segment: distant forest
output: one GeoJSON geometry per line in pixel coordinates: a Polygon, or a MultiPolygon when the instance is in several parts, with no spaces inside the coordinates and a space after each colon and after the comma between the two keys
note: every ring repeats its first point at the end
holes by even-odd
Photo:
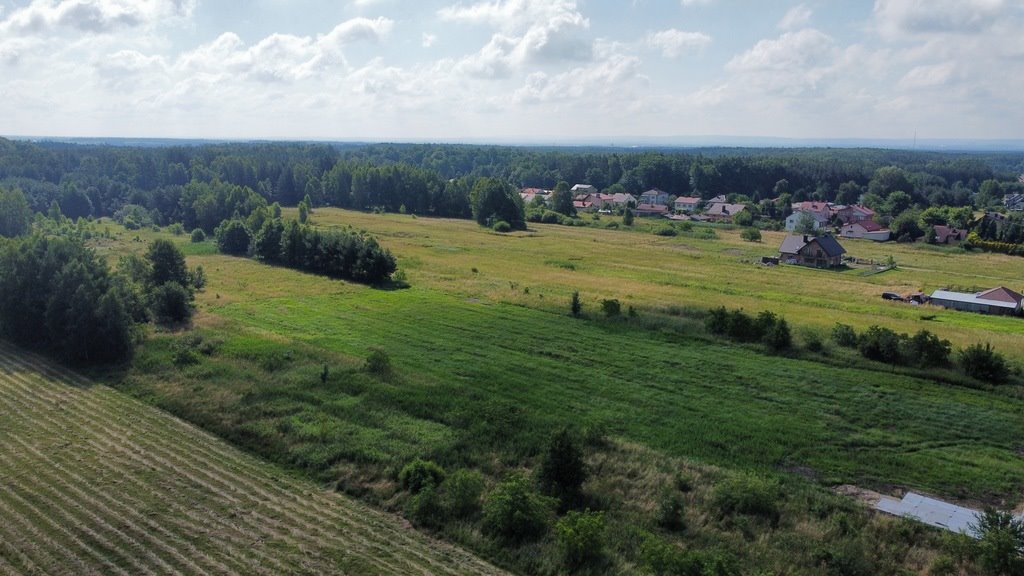
{"type": "Polygon", "coordinates": [[[119,210],[143,208],[157,225],[180,222],[188,229],[201,228],[208,232],[237,213],[243,218],[261,204],[296,206],[308,195],[313,205],[467,218],[472,216],[470,192],[476,179],[489,176],[519,187],[553,188],[560,181],[591,184],[602,190],[635,193],[656,187],[676,196],[712,197],[723,193],[753,204],[787,194],[792,201],[817,200],[853,203],[870,193],[869,200],[881,204],[890,192],[904,191],[919,210],[932,206],[998,206],[1004,193],[1024,191],[1017,175],[1024,173],[1024,155],[1017,153],[957,153],[851,149],[748,149],[732,148],[659,150],[513,147],[428,144],[328,144],[272,143],[153,147],[36,143],[0,139],[0,187],[22,190],[32,210],[45,213],[56,203],[67,218],[115,216],[119,210]]]}

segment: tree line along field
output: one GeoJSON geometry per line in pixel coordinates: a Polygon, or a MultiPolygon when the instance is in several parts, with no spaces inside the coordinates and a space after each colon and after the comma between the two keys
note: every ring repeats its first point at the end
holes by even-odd
{"type": "Polygon", "coordinates": [[[430,539],[361,504],[280,471],[175,418],[102,385],[94,384],[37,356],[0,343],[0,430],[4,439],[0,451],[0,574],[281,574],[285,573],[420,574],[456,574],[503,573],[466,553],[430,539]]]}
{"type": "MultiPolygon", "coordinates": [[[[803,493],[816,502],[825,496],[784,472],[795,470],[817,485],[853,484],[878,489],[908,488],[977,503],[1017,506],[1024,476],[1022,401],[1018,386],[976,390],[904,374],[839,353],[832,362],[773,357],[687,332],[687,310],[721,305],[781,313],[798,333],[844,322],[862,328],[875,323],[911,333],[923,326],[959,345],[985,340],[1020,362],[1020,319],[995,318],[887,303],[877,296],[882,290],[932,288],[942,282],[1020,285],[1010,257],[852,242],[846,248],[860,258],[895,257],[899,269],[865,277],[860,270],[829,272],[792,267],[764,268],[750,262],[775,250],[782,236],[768,233],[760,245],[740,241],[736,230],[716,229],[716,239],[665,238],[642,232],[534,225],[526,232],[500,236],[464,221],[317,209],[312,220],[319,226],[351,226],[369,231],[394,253],[412,288],[400,290],[374,289],[217,254],[210,244],[176,240],[208,273],[208,287],[196,297],[200,311],[190,332],[154,334],[140,349],[129,371],[98,375],[129,392],[255,452],[387,508],[401,510],[404,500],[395,482],[399,468],[418,457],[482,470],[491,483],[533,461],[551,432],[568,423],[585,432],[637,447],[640,468],[688,459],[737,471],[760,471],[790,479],[780,497],[797,517],[792,524],[808,521],[803,493]],[[636,322],[604,321],[597,307],[602,298],[617,298],[638,312],[636,322]],[[388,374],[367,373],[362,363],[374,348],[385,351],[393,367],[388,374]],[[682,308],[681,330],[659,330],[657,320],[670,307],[682,308]],[[568,316],[569,294],[576,289],[583,295],[585,319],[568,316]]],[[[695,502],[703,528],[681,537],[684,546],[721,538],[750,566],[813,566],[814,550],[786,553],[791,525],[751,547],[740,528],[723,529],[695,502]]],[[[455,526],[442,533],[520,571],[549,572],[552,566],[532,564],[538,548],[497,549],[474,529],[455,526]]],[[[97,250],[111,257],[143,248],[154,232],[118,232],[115,240],[97,239],[97,250]]],[[[615,470],[591,480],[599,492],[634,482],[615,470]]],[[[648,518],[658,488],[634,495],[648,499],[637,516],[648,518]]],[[[634,559],[620,549],[616,567],[637,569],[634,559]]],[[[918,570],[935,556],[933,541],[915,562],[918,570]]],[[[617,532],[617,545],[627,549],[637,535],[617,532]]],[[[832,529],[823,528],[809,542],[831,542],[832,529]]],[[[929,541],[914,528],[913,546],[929,541]]],[[[626,514],[625,527],[646,522],[626,514]]]]}

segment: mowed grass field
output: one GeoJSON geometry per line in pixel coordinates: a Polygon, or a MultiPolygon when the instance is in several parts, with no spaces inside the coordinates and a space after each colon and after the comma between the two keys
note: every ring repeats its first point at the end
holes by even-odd
{"type": "Polygon", "coordinates": [[[38,357],[0,342],[0,574],[462,574],[501,573],[497,569],[460,550],[431,539],[362,504],[285,473],[176,418],[104,386],[93,384],[38,357]]]}
{"type": "MultiPolygon", "coordinates": [[[[1024,319],[985,316],[881,300],[882,291],[905,293],[951,287],[984,289],[1002,285],[1024,292],[1024,259],[1000,254],[964,254],[948,248],[841,239],[849,255],[881,263],[892,255],[898,269],[868,276],[869,267],[827,271],[789,266],[765,267],[754,264],[762,256],[776,256],[785,232],[765,232],[761,243],[741,241],[738,230],[716,230],[717,239],[707,240],[681,235],[670,239],[647,232],[532,224],[529,231],[505,235],[491,233],[467,221],[318,209],[312,219],[320,226],[349,225],[372,232],[395,253],[414,287],[558,311],[566,310],[571,291],[578,290],[593,313],[603,298],[616,298],[639,309],[681,306],[743,308],[753,313],[767,309],[785,316],[792,324],[830,330],[837,321],[862,329],[876,323],[909,334],[925,328],[960,346],[987,341],[1007,355],[1024,361],[1024,319]]],[[[661,220],[636,219],[637,227],[646,231],[665,225],[661,220]]],[[[602,216],[599,225],[619,220],[613,217],[602,216]]]]}
{"type": "MultiPolygon", "coordinates": [[[[349,225],[372,232],[395,253],[412,287],[405,290],[379,290],[211,253],[209,242],[195,246],[180,238],[191,264],[203,264],[210,283],[198,297],[200,312],[193,333],[216,345],[197,365],[175,365],[172,353],[186,336],[166,333],[152,338],[119,386],[252,449],[358,491],[378,491],[386,500],[396,470],[415,456],[457,462],[467,452],[534,455],[548,433],[564,424],[601,430],[668,455],[741,468],[799,470],[825,484],[853,483],[875,488],[904,487],[962,499],[1015,504],[1024,485],[1024,403],[1018,389],[976,390],[888,372],[847,354],[846,365],[768,356],[744,347],[599,318],[598,300],[616,297],[641,312],[673,306],[709,307],[722,304],[755,312],[768,309],[787,316],[797,332],[807,327],[829,329],[837,320],[862,328],[875,323],[910,332],[924,327],[959,344],[986,340],[1019,361],[1022,321],[886,303],[877,296],[882,290],[930,288],[946,277],[958,284],[1022,284],[1018,259],[988,255],[957,255],[925,248],[848,242],[851,254],[879,260],[892,253],[901,269],[866,277],[861,270],[829,272],[790,267],[764,268],[750,263],[757,255],[773,253],[782,235],[769,233],[762,244],[743,243],[734,231],[718,231],[718,239],[664,238],[635,232],[531,225],[531,232],[497,235],[468,222],[318,209],[313,216],[318,226],[349,225]],[[380,381],[360,371],[361,362],[373,347],[387,351],[395,367],[395,377],[380,381]],[[571,291],[580,290],[588,320],[567,316],[571,291]],[[318,378],[324,364],[332,371],[327,383],[318,378]]],[[[114,255],[146,244],[117,242],[100,247],[114,255]]]]}

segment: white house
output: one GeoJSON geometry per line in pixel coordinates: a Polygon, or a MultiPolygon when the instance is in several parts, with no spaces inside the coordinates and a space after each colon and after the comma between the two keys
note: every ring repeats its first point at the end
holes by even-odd
{"type": "Polygon", "coordinates": [[[587,184],[576,184],[570,189],[574,196],[593,194],[597,194],[598,192],[597,188],[591,185],[587,184]]]}
{"type": "Polygon", "coordinates": [[[825,227],[828,222],[828,216],[816,211],[807,211],[799,210],[794,212],[786,218],[785,225],[785,229],[791,232],[795,230],[804,216],[808,216],[813,220],[813,230],[819,230],[825,227]]]}
{"type": "Polygon", "coordinates": [[[639,200],[639,204],[662,205],[667,205],[669,197],[668,193],[656,188],[651,189],[641,194],[639,200]]]}
{"type": "Polygon", "coordinates": [[[884,228],[879,224],[871,220],[865,220],[844,225],[840,230],[840,236],[844,238],[851,238],[866,239],[881,242],[888,241],[891,235],[890,230],[884,228]]]}
{"type": "Polygon", "coordinates": [[[674,209],[681,212],[688,213],[696,211],[701,201],[700,197],[689,197],[683,196],[677,198],[674,203],[674,209]]]}

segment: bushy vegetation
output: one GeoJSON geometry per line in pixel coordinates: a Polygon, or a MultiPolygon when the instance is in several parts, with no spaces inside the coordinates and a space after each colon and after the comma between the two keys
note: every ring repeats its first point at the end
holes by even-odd
{"type": "Polygon", "coordinates": [[[552,518],[552,501],[536,492],[531,483],[524,475],[513,475],[496,486],[487,498],[483,508],[484,527],[486,531],[508,541],[527,541],[539,538],[549,529],[552,518]]]}
{"type": "Polygon", "coordinates": [[[723,306],[709,311],[705,320],[705,328],[712,334],[727,337],[735,341],[747,343],[762,342],[771,352],[781,352],[792,348],[792,339],[788,324],[784,319],[769,311],[763,311],[754,318],[739,309],[729,311],[723,306]]]}
{"type": "Polygon", "coordinates": [[[605,526],[604,513],[587,511],[582,512],[576,511],[570,511],[556,523],[555,528],[558,543],[561,549],[565,565],[571,570],[575,571],[585,566],[598,563],[604,557],[604,538],[605,526]]]}
{"type": "MultiPolygon", "coordinates": [[[[368,235],[347,230],[336,230],[324,231],[292,221],[285,223],[279,218],[266,220],[252,242],[252,249],[255,257],[266,262],[368,284],[379,284],[389,280],[398,267],[392,254],[368,235]]],[[[243,254],[248,250],[250,235],[242,222],[234,220],[225,224],[218,236],[218,243],[222,251],[232,254],[243,254]]]]}
{"type": "Polygon", "coordinates": [[[1006,381],[1010,372],[1009,367],[1004,357],[992,348],[989,343],[982,344],[978,343],[964,349],[959,352],[960,365],[966,374],[977,379],[998,384],[1006,381]]]}
{"type": "Polygon", "coordinates": [[[134,336],[133,322],[124,286],[113,279],[106,265],[76,237],[51,237],[35,234],[0,243],[0,330],[4,337],[22,345],[48,351],[67,361],[77,364],[109,363],[125,360],[132,355],[134,336]]]}

